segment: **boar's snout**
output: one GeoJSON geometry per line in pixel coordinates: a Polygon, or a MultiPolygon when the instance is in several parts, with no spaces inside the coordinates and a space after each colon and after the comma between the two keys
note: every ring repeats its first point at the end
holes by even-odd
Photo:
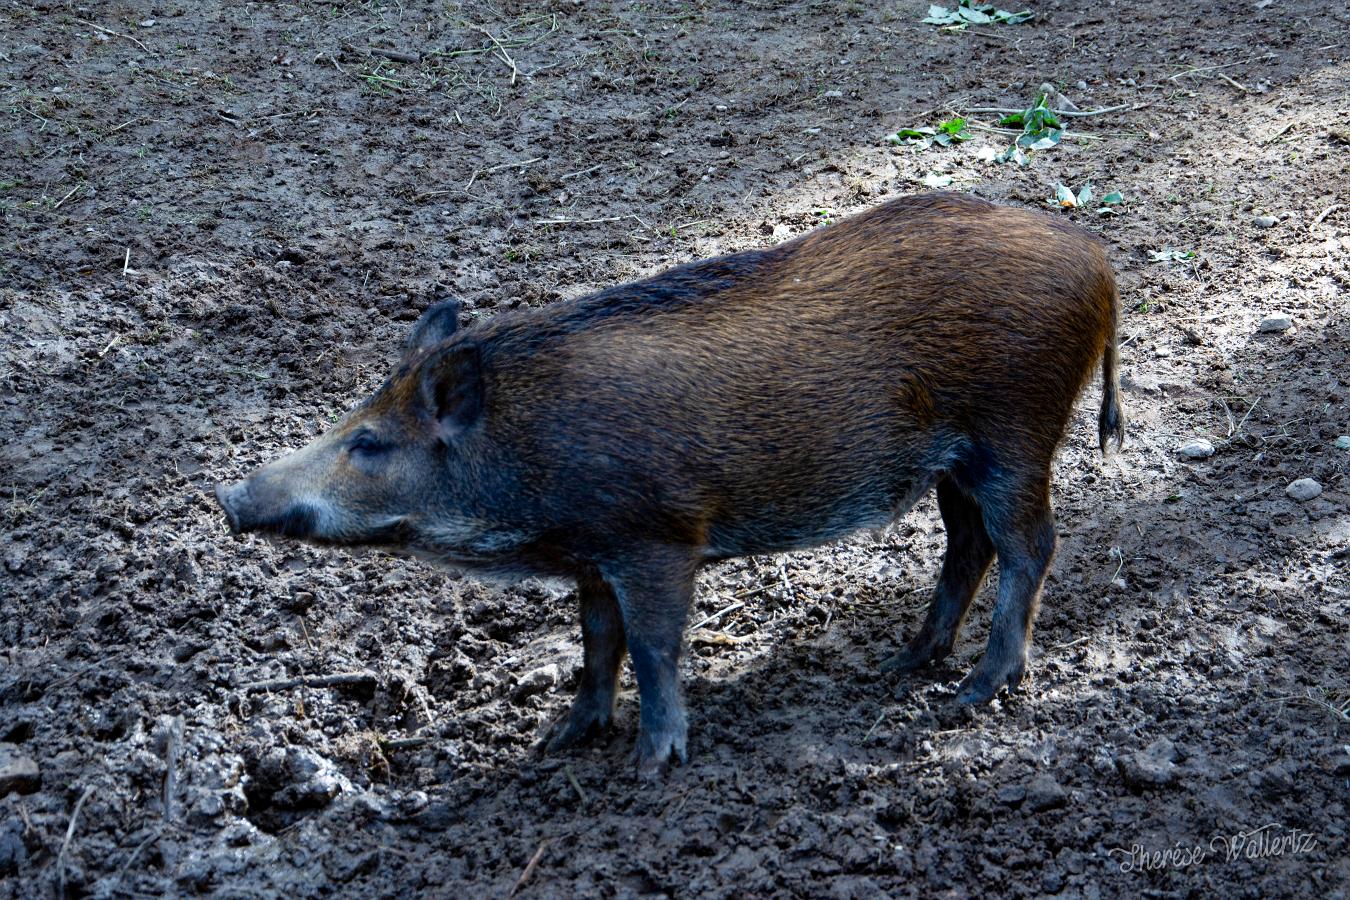
{"type": "MultiPolygon", "coordinates": [[[[293,538],[314,539],[319,519],[319,511],[310,504],[257,495],[261,492],[252,478],[231,485],[216,484],[215,495],[225,514],[232,533],[259,532],[293,538]]],[[[269,494],[265,487],[261,491],[263,495],[269,494]]]]}
{"type": "Polygon", "coordinates": [[[237,509],[235,495],[245,490],[246,486],[243,482],[232,485],[217,483],[214,489],[216,499],[226,516],[231,533],[238,534],[242,532],[241,522],[237,509]]]}

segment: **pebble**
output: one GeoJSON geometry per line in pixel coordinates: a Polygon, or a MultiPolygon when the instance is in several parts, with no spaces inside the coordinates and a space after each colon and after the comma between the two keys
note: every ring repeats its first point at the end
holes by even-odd
{"type": "Polygon", "coordinates": [[[37,763],[31,758],[21,753],[16,745],[7,743],[0,743],[0,798],[12,792],[26,794],[35,792],[41,785],[41,774],[37,763]]]}
{"type": "Polygon", "coordinates": [[[1048,773],[1043,773],[1034,778],[1027,789],[1025,804],[1033,813],[1063,807],[1068,803],[1068,792],[1048,773]]]}
{"type": "Polygon", "coordinates": [[[1289,484],[1285,491],[1288,496],[1298,502],[1305,502],[1319,496],[1323,489],[1319,482],[1311,478],[1304,477],[1296,480],[1289,484]]]}
{"type": "Polygon", "coordinates": [[[1282,332],[1288,330],[1292,327],[1293,323],[1292,317],[1287,314],[1281,313],[1274,313],[1263,318],[1259,326],[1258,331],[1262,333],[1271,333],[1282,332]]]}
{"type": "Polygon", "coordinates": [[[724,104],[716,104],[714,108],[718,112],[724,112],[728,111],[729,107],[724,104]]]}
{"type": "Polygon", "coordinates": [[[843,98],[843,92],[839,90],[832,90],[824,92],[823,97],[828,98],[843,98]]]}
{"type": "Polygon", "coordinates": [[[1213,456],[1215,452],[1215,447],[1211,442],[1202,438],[1193,438],[1182,445],[1179,449],[1180,454],[1186,458],[1195,460],[1206,459],[1213,456]]]}
{"type": "Polygon", "coordinates": [[[1176,762],[1177,754],[1174,744],[1166,738],[1161,738],[1142,751],[1137,751],[1117,758],[1116,765],[1125,782],[1131,787],[1138,789],[1163,787],[1175,783],[1178,777],[1176,762]]]}
{"type": "Polygon", "coordinates": [[[530,697],[544,692],[554,686],[559,681],[559,667],[555,664],[550,664],[523,675],[512,692],[512,701],[520,702],[530,697]]]}
{"type": "Polygon", "coordinates": [[[1079,91],[1086,91],[1088,88],[1088,83],[1084,80],[1079,80],[1075,86],[1079,91]]]}
{"type": "Polygon", "coordinates": [[[780,223],[773,226],[772,233],[773,240],[778,241],[784,241],[791,237],[791,229],[785,224],[780,223]]]}
{"type": "Polygon", "coordinates": [[[341,793],[352,790],[351,784],[336,768],[333,763],[308,748],[292,746],[283,751],[279,748],[272,752],[281,756],[280,763],[281,774],[288,783],[284,788],[273,795],[273,802],[282,808],[299,809],[317,809],[326,806],[341,793]]]}
{"type": "Polygon", "coordinates": [[[1278,222],[1277,217],[1267,214],[1257,215],[1253,217],[1253,222],[1257,227],[1264,228],[1273,228],[1278,222]]]}
{"type": "Polygon", "coordinates": [[[1335,449],[1346,450],[1350,450],[1350,435],[1340,435],[1334,443],[1335,449]]]}

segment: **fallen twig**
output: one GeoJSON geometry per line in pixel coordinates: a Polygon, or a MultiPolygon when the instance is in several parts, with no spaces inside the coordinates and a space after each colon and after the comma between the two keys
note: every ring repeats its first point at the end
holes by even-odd
{"type": "Polygon", "coordinates": [[[883,711],[862,738],[862,743],[866,743],[866,742],[880,725],[886,716],[886,713],[883,709],[883,711]]]}
{"type": "Polygon", "coordinates": [[[411,53],[395,50],[375,48],[368,48],[368,54],[379,56],[393,61],[411,64],[415,64],[421,62],[423,56],[419,53],[411,53]]]}
{"type": "Polygon", "coordinates": [[[484,171],[484,174],[494,173],[509,168],[528,166],[543,159],[543,157],[535,157],[523,161],[503,163],[489,168],[484,171]]]}
{"type": "Polygon", "coordinates": [[[1314,218],[1309,227],[1309,233],[1314,230],[1333,212],[1343,207],[1344,204],[1338,203],[1334,203],[1326,208],[1314,218]]]}
{"type": "Polygon", "coordinates": [[[384,740],[380,742],[383,749],[390,750],[400,750],[417,748],[428,743],[430,739],[425,737],[409,737],[384,740]]]}
{"type": "Polygon", "coordinates": [[[727,614],[745,606],[745,602],[736,602],[708,616],[694,625],[690,630],[696,630],[714,621],[727,614]]]}
{"type": "Polygon", "coordinates": [[[585,175],[598,170],[602,168],[602,164],[597,164],[597,165],[581,170],[565,174],[561,176],[561,180],[567,180],[585,175]]]}
{"type": "Polygon", "coordinates": [[[82,807],[95,789],[92,785],[85,788],[74,807],[56,862],[58,874],[59,887],[58,896],[62,897],[66,896],[65,883],[65,857],[73,836],[82,807]]]}
{"type": "Polygon", "coordinates": [[[1243,93],[1252,93],[1251,89],[1242,84],[1224,73],[1216,73],[1216,77],[1243,93]]]}
{"type": "Polygon", "coordinates": [[[255,693],[287,690],[298,686],[313,687],[329,687],[358,685],[365,686],[375,686],[378,682],[378,678],[373,672],[350,672],[322,675],[313,675],[284,679],[276,679],[253,683],[243,686],[245,693],[255,693]]]}
{"type": "Polygon", "coordinates": [[[528,881],[538,866],[550,841],[546,839],[540,845],[530,860],[512,889],[509,896],[515,896],[528,881]]]}
{"type": "MultiPolygon", "coordinates": [[[[1072,118],[1077,117],[1087,117],[1107,114],[1133,108],[1128,103],[1115,106],[1085,111],[1050,109],[1056,116],[1072,118]]],[[[1021,109],[990,107],[969,107],[962,110],[968,113],[991,113],[1005,114],[1025,113],[1026,109],[1021,109]]]]}
{"type": "Polygon", "coordinates": [[[134,37],[109,29],[86,20],[72,17],[75,21],[88,26],[102,33],[130,41],[134,43],[147,53],[150,53],[148,47],[134,37]]]}
{"type": "Polygon", "coordinates": [[[183,718],[176,717],[171,721],[168,731],[165,750],[166,773],[163,792],[163,817],[166,822],[173,822],[173,800],[177,787],[177,765],[179,753],[179,745],[182,738],[183,718]]]}
{"type": "Polygon", "coordinates": [[[570,766],[564,766],[566,776],[577,794],[582,804],[585,805],[588,803],[588,796],[581,786],[570,766]]]}
{"type": "Polygon", "coordinates": [[[511,73],[510,84],[514,85],[519,72],[516,64],[512,57],[507,52],[505,47],[500,40],[485,29],[471,23],[465,23],[472,29],[486,36],[495,46],[501,58],[511,68],[511,73]]]}
{"type": "Polygon", "coordinates": [[[53,212],[57,210],[79,190],[82,185],[78,184],[73,188],[54,205],[52,209],[53,212]]]}
{"type": "Polygon", "coordinates": [[[128,869],[143,849],[153,841],[161,837],[163,833],[160,829],[155,829],[132,850],[120,868],[115,879],[115,883],[120,883],[125,876],[128,869]]]}
{"type": "Polygon", "coordinates": [[[620,221],[627,218],[635,219],[643,228],[649,227],[642,219],[635,214],[589,219],[553,219],[541,220],[533,224],[540,225],[573,225],[602,223],[620,221]]]}

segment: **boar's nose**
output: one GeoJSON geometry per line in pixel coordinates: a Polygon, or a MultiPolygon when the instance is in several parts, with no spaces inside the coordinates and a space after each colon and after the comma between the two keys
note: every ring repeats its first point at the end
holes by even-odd
{"type": "Polygon", "coordinates": [[[231,532],[238,535],[241,531],[240,519],[236,506],[237,495],[243,487],[242,483],[233,485],[228,485],[221,483],[216,483],[214,490],[217,501],[225,513],[231,532]]]}

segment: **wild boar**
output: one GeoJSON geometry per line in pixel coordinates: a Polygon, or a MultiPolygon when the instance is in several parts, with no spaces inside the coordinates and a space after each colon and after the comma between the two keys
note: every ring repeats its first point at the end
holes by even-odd
{"type": "Polygon", "coordinates": [[[1100,362],[1103,393],[1098,426],[1102,451],[1124,439],[1118,392],[1117,289],[1106,255],[1091,235],[1060,219],[947,192],[900,198],[774,247],[700,261],[573,301],[508,312],[461,329],[454,301],[432,306],[415,326],[391,377],[325,435],[216,493],[234,532],[265,531],[327,545],[376,545],[494,576],[538,575],[573,579],[578,587],[584,659],[578,694],[551,734],[550,749],[573,746],[610,724],[623,655],[630,655],[641,698],[636,761],[645,774],[686,758],[687,722],[676,670],[697,571],[711,561],[810,547],[892,522],[934,487],[948,537],[941,573],[922,627],[881,669],[907,672],[946,658],[994,555],[1001,571],[987,650],[959,687],[959,701],[979,704],[1022,681],[1039,594],[1056,542],[1049,491],[1051,464],[1079,394],[1100,362]]]}

